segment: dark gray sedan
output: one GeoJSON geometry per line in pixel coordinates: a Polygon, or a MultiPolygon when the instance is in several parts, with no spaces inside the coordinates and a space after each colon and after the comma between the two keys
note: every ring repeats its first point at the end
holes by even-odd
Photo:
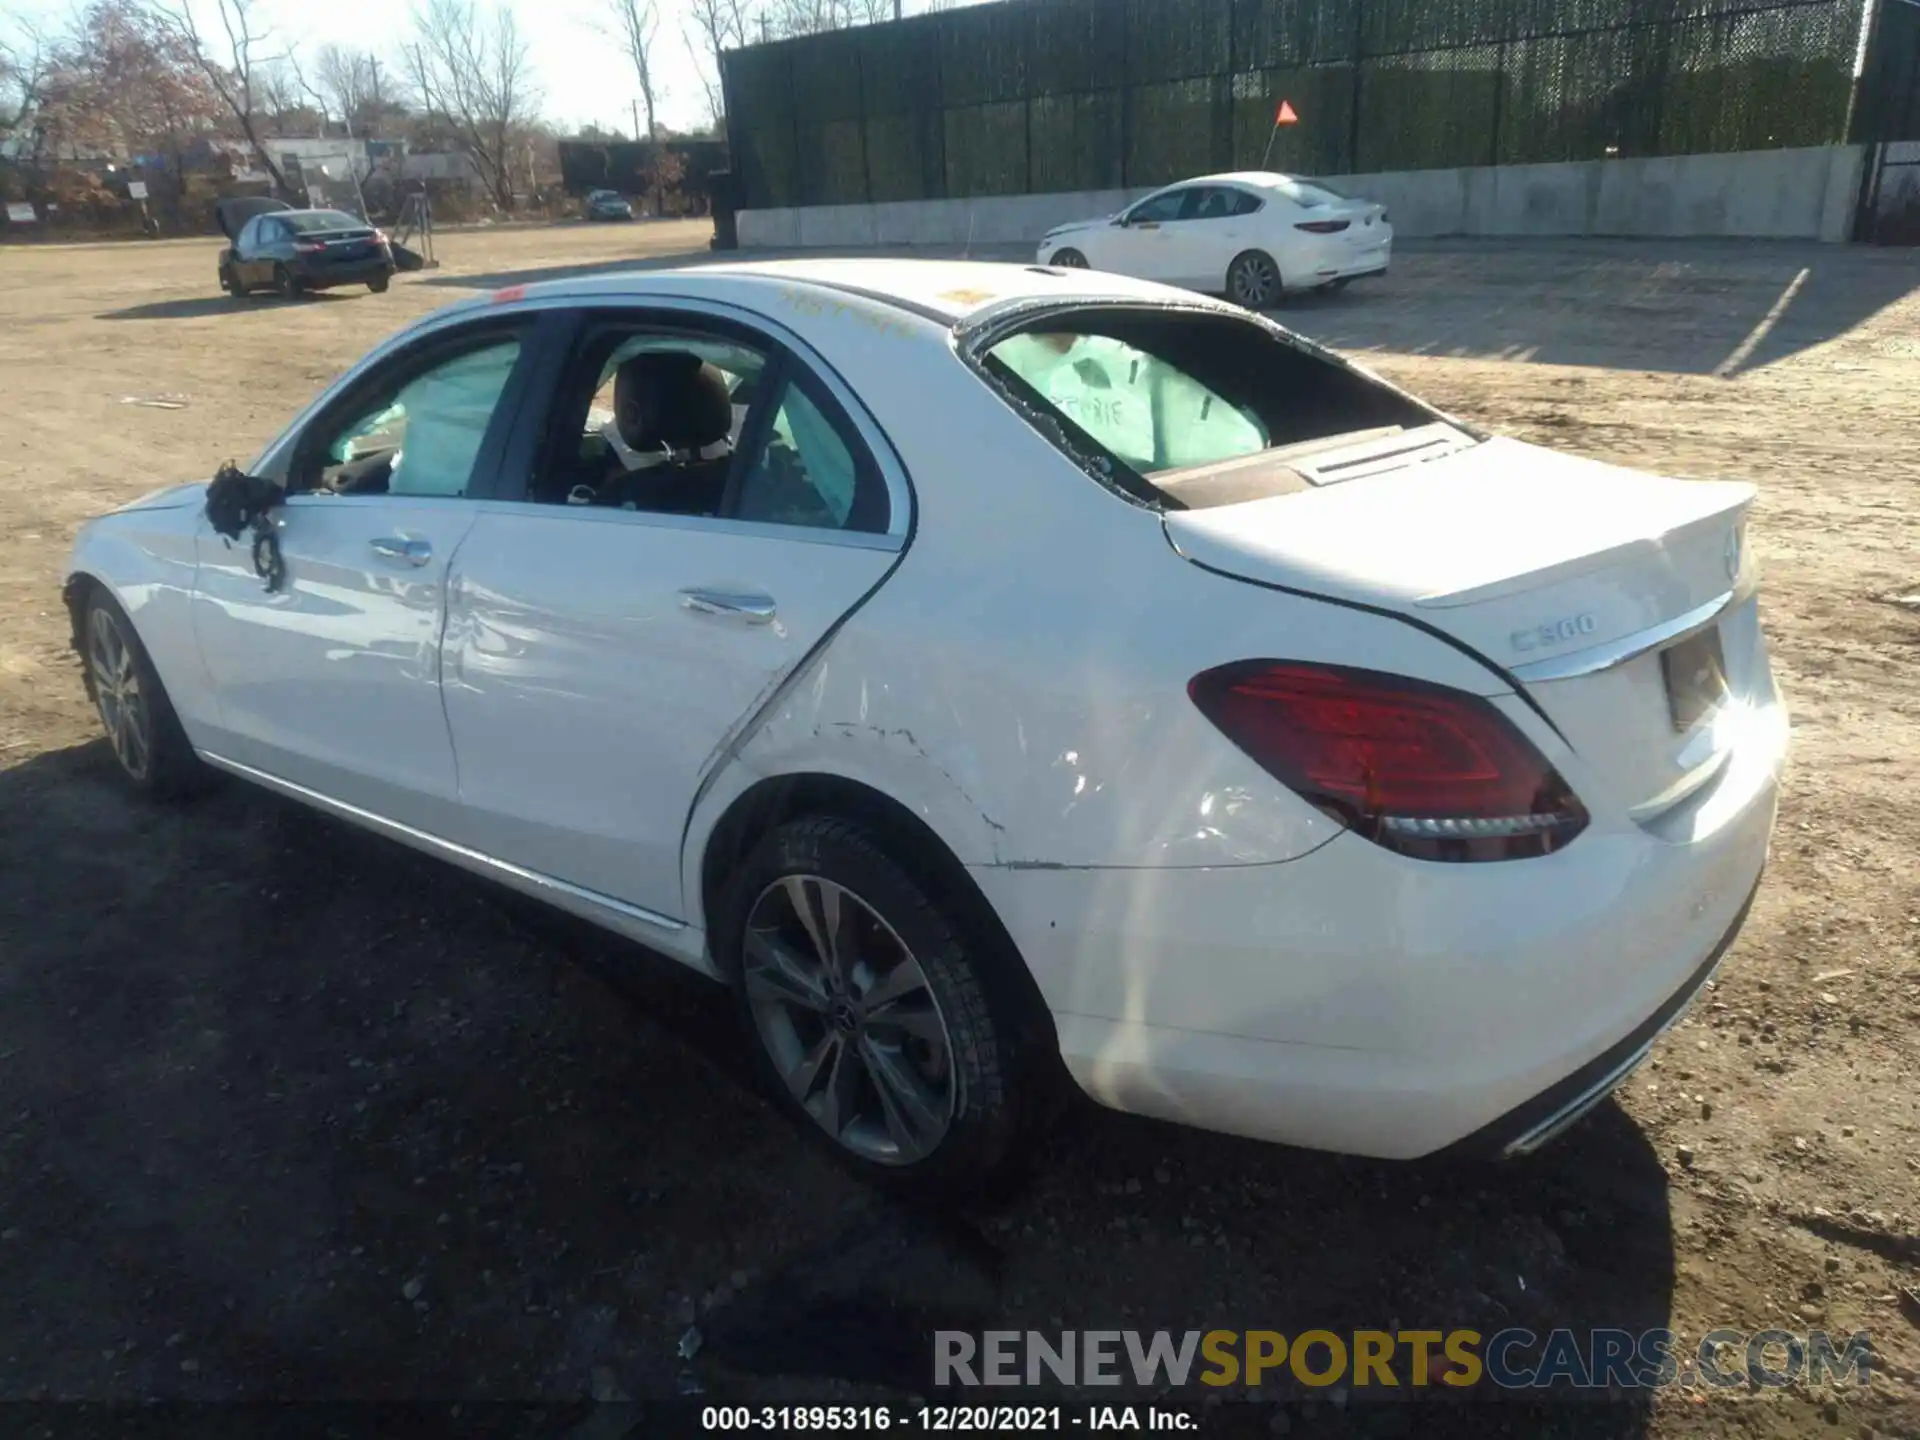
{"type": "Polygon", "coordinates": [[[230,295],[241,296],[255,289],[270,288],[284,298],[294,298],[307,291],[363,284],[375,293],[385,292],[397,267],[386,234],[347,212],[329,209],[292,209],[281,202],[258,199],[222,201],[217,212],[233,244],[219,258],[219,284],[230,295]]]}

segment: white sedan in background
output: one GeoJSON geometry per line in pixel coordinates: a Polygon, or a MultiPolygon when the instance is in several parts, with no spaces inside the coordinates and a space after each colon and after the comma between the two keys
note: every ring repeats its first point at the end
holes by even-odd
{"type": "Polygon", "coordinates": [[[1020,1153],[1060,1071],[1103,1104],[1247,1136],[1379,1156],[1528,1151],[1607,1095],[1705,983],[1747,913],[1767,852],[1787,731],[1758,618],[1744,484],[1669,480],[1484,435],[1243,308],[1120,277],[1019,266],[859,259],[616,274],[519,287],[427,316],[344,373],[241,474],[161,490],[82,527],[65,574],[75,647],[124,777],[154,796],[189,792],[213,769],[265,787],[641,940],[731,987],[769,1090],[805,1130],[873,1180],[973,1186],[1020,1153]],[[251,544],[221,496],[255,497],[251,544]]]}
{"type": "Polygon", "coordinates": [[[1353,279],[1386,273],[1391,257],[1392,228],[1383,206],[1344,195],[1317,181],[1274,172],[1243,172],[1200,177],[1163,188],[1113,216],[1060,226],[1047,233],[1038,247],[1038,263],[1071,268],[1091,268],[1228,296],[1251,310],[1278,303],[1285,292],[1342,287],[1353,279]]]}

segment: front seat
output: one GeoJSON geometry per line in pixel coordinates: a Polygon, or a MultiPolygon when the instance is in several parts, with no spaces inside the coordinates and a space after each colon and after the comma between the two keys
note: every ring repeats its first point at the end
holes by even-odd
{"type": "Polygon", "coordinates": [[[603,501],[670,513],[711,515],[718,512],[731,465],[732,400],[723,374],[688,352],[645,352],[627,359],[616,374],[614,399],[617,430],[628,454],[614,454],[600,490],[603,501]]]}

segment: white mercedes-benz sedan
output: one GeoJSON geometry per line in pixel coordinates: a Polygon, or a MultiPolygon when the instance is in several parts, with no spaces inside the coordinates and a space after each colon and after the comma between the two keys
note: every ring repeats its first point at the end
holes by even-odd
{"type": "Polygon", "coordinates": [[[1743,921],[1766,859],[1788,731],[1759,623],[1745,484],[1668,480],[1485,435],[1243,308],[1117,277],[1021,265],[837,259],[620,274],[511,288],[427,316],[351,367],[243,471],[154,493],[83,527],[66,573],[75,647],[125,778],[158,796],[226,771],[638,939],[729,985],[771,1090],[804,1126],[871,1179],[975,1184],[1017,1155],[1063,1075],[1103,1104],[1251,1137],[1386,1157],[1530,1150],[1608,1094],[1706,982],[1743,921]]]}
{"type": "Polygon", "coordinates": [[[1243,172],[1195,178],[1156,191],[1115,215],[1055,227],[1041,240],[1036,257],[1042,265],[1096,269],[1224,295],[1252,310],[1275,305],[1289,292],[1342,288],[1354,279],[1384,274],[1390,265],[1393,231],[1383,206],[1345,195],[1320,181],[1273,172],[1243,172]]]}

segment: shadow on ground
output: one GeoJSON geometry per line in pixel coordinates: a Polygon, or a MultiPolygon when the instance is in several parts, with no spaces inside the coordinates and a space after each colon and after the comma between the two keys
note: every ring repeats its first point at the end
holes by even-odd
{"type": "Polygon", "coordinates": [[[1843,246],[1765,242],[1452,240],[1407,243],[1397,250],[1393,272],[1378,283],[1358,282],[1341,295],[1313,295],[1291,302],[1275,318],[1336,348],[1732,377],[1840,337],[1920,286],[1920,257],[1843,246]]]}
{"type": "Polygon", "coordinates": [[[153,302],[100,313],[93,318],[103,320],[161,320],[197,318],[245,313],[252,307],[261,306],[273,308],[316,303],[336,303],[352,298],[355,292],[335,293],[322,291],[309,293],[290,301],[263,292],[239,298],[223,294],[187,299],[153,302]]]}
{"type": "MultiPolygon", "coordinates": [[[[950,1216],[881,1202],[804,1144],[752,1090],[724,995],[689,971],[565,921],[548,921],[454,871],[234,783],[180,809],[130,802],[99,743],[39,756],[0,773],[0,842],[0,1057],[5,1076],[6,1238],[0,1249],[0,1397],[581,1400],[592,1389],[658,1399],[698,1382],[729,1401],[929,1393],[931,1329],[1388,1329],[1658,1327],[1668,1320],[1674,1275],[1665,1174],[1640,1132],[1609,1105],[1538,1160],[1496,1168],[1388,1165],[1282,1150],[1075,1106],[1018,1195],[985,1212],[950,1216]],[[689,1363],[675,1349],[693,1324],[707,1342],[689,1363]]],[[[1556,1407],[1554,1423],[1511,1432],[1636,1436],[1650,1412],[1630,1401],[1556,1407]]],[[[1223,1410],[1264,1427],[1280,1399],[1305,1435],[1328,1396],[1271,1390],[1223,1410]]],[[[1405,1433],[1408,1408],[1352,1396],[1360,1433],[1405,1433]]],[[[1518,1409],[1473,1407],[1476,1434],[1501,1434],[1518,1409]]]]}

